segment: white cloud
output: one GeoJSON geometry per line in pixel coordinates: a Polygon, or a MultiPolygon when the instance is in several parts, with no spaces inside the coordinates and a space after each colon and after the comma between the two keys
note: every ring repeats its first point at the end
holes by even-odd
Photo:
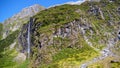
{"type": "Polygon", "coordinates": [[[72,1],[61,4],[51,5],[53,6],[47,7],[49,8],[62,5],[65,4],[75,5],[79,5],[84,2],[86,1],[84,0],[80,0],[76,1],[72,1]]]}
{"type": "Polygon", "coordinates": [[[75,5],[80,5],[82,3],[86,1],[84,0],[79,0],[77,1],[71,1],[64,4],[68,4],[75,5]]]}

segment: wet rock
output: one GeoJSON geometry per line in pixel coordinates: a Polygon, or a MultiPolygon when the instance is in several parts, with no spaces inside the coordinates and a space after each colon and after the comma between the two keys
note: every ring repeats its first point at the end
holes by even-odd
{"type": "Polygon", "coordinates": [[[21,44],[21,46],[24,52],[25,51],[27,50],[27,29],[28,25],[26,24],[25,24],[22,29],[19,35],[18,40],[20,46],[21,44]]]}
{"type": "Polygon", "coordinates": [[[120,31],[118,31],[118,38],[120,41],[120,31]]]}
{"type": "MultiPolygon", "coordinates": [[[[28,35],[28,26],[29,24],[24,24],[19,34],[18,41],[19,45],[21,45],[22,49],[22,51],[26,52],[28,47],[27,45],[28,45],[27,41],[28,35]]],[[[31,27],[33,23],[33,19],[31,17],[30,20],[30,27],[31,29],[31,27]]],[[[32,33],[32,29],[31,30],[30,28],[30,33],[32,33]]],[[[32,44],[31,40],[30,39],[30,44],[32,44]]],[[[31,38],[31,35],[30,36],[31,38]]]]}

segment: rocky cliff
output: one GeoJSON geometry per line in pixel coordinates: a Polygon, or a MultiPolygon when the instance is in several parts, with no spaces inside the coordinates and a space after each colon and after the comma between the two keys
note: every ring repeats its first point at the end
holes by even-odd
{"type": "MultiPolygon", "coordinates": [[[[99,67],[101,68],[105,67],[106,68],[119,66],[119,62],[120,58],[118,53],[116,52],[119,52],[119,45],[118,47],[119,41],[119,24],[120,20],[119,9],[120,4],[119,6],[120,1],[118,0],[100,0],[99,2],[93,1],[87,1],[80,5],[67,5],[56,6],[42,11],[37,14],[38,15],[33,16],[33,22],[31,25],[31,61],[32,61],[30,66],[34,67],[49,68],[49,67],[54,68],[72,68],[70,67],[76,68],[80,68],[78,67],[84,68],[88,67],[93,68],[99,67]],[[101,64],[104,63],[106,64],[101,64]]],[[[26,50],[27,40],[25,44],[25,42],[27,35],[27,30],[28,24],[27,24],[23,26],[23,30],[20,32],[19,41],[22,46],[22,50],[26,50]]]]}

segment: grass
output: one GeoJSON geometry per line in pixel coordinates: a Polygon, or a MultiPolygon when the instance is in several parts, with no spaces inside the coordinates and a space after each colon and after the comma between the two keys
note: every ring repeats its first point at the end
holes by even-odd
{"type": "Polygon", "coordinates": [[[113,60],[119,60],[119,58],[111,57],[110,56],[108,57],[104,58],[106,59],[100,60],[99,61],[89,65],[88,68],[119,68],[120,67],[120,63],[118,62],[110,62],[113,60]]]}
{"type": "Polygon", "coordinates": [[[17,63],[13,62],[13,59],[16,55],[17,54],[16,50],[12,49],[14,50],[9,50],[9,45],[13,43],[14,43],[15,39],[17,38],[18,34],[19,31],[16,31],[6,37],[5,39],[1,40],[0,41],[0,68],[11,68],[9,67],[13,68],[13,66],[17,63]]]}
{"type": "Polygon", "coordinates": [[[14,68],[12,67],[16,64],[13,60],[13,59],[17,54],[16,50],[11,50],[11,51],[8,49],[5,50],[5,51],[0,54],[1,55],[0,60],[0,68],[14,68]]]}
{"type": "Polygon", "coordinates": [[[0,41],[2,38],[2,36],[3,24],[0,23],[0,41]]]}
{"type": "Polygon", "coordinates": [[[0,41],[0,52],[3,52],[5,50],[3,49],[9,46],[9,45],[13,43],[18,36],[19,31],[18,30],[14,32],[7,36],[5,39],[1,40],[0,41]]]}
{"type": "Polygon", "coordinates": [[[2,51],[2,55],[1,53],[2,57],[0,57],[0,68],[28,68],[29,62],[28,60],[25,61],[21,63],[15,62],[14,59],[17,55],[18,53],[15,49],[11,50],[7,49],[3,52],[2,51]]]}
{"type": "Polygon", "coordinates": [[[95,57],[99,55],[99,53],[98,52],[94,50],[90,47],[88,45],[84,45],[84,47],[80,49],[70,48],[63,48],[61,51],[57,52],[54,56],[53,54],[53,59],[52,63],[48,64],[50,65],[42,64],[43,65],[39,68],[69,68],[73,67],[71,68],[80,67],[81,64],[89,60],[90,60],[95,57]]]}
{"type": "Polygon", "coordinates": [[[111,49],[113,53],[114,53],[120,56],[120,48],[119,44],[120,46],[120,41],[119,41],[113,46],[115,47],[111,49]]]}
{"type": "Polygon", "coordinates": [[[29,64],[29,60],[27,60],[21,63],[17,63],[14,67],[15,68],[28,68],[29,64]]]}
{"type": "Polygon", "coordinates": [[[74,11],[76,10],[78,6],[74,5],[73,6],[65,4],[66,5],[58,6],[44,10],[40,12],[36,15],[33,17],[36,19],[35,24],[40,23],[43,25],[41,26],[46,26],[47,24],[47,26],[54,23],[54,24],[61,23],[62,24],[70,22],[76,19],[79,19],[80,15],[76,12],[74,11]]]}
{"type": "MultiPolygon", "coordinates": [[[[61,45],[53,45],[47,47],[50,47],[46,50],[42,52],[46,55],[47,53],[47,55],[50,54],[52,55],[52,60],[51,62],[47,64],[43,62],[42,64],[41,62],[40,68],[72,68],[70,67],[75,68],[79,68],[81,64],[90,60],[99,55],[99,52],[96,51],[87,44],[81,35],[78,37],[79,43],[78,41],[75,45],[71,45],[74,47],[70,48],[67,48],[67,47],[69,43],[66,43],[71,41],[67,38],[65,39],[63,39],[60,37],[53,38],[55,39],[53,40],[61,41],[61,45]],[[66,42],[64,42],[60,40],[68,41],[66,42]],[[62,44],[62,48],[61,46],[62,44]]],[[[43,60],[46,61],[48,60],[43,60]]]]}
{"type": "Polygon", "coordinates": [[[120,68],[120,62],[115,62],[117,63],[111,63],[111,67],[114,68],[120,68]]]}

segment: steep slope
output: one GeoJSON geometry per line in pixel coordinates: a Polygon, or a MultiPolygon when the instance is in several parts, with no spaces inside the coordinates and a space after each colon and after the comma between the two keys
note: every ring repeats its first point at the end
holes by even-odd
{"type": "Polygon", "coordinates": [[[66,4],[59,6],[52,7],[48,9],[43,10],[38,13],[37,12],[38,7],[33,8],[32,6],[29,8],[24,9],[21,13],[19,13],[8,20],[3,24],[3,32],[4,32],[3,36],[4,39],[0,40],[0,62],[0,68],[88,68],[119,68],[120,66],[120,53],[119,55],[120,49],[119,45],[120,41],[120,25],[120,0],[86,0],[86,2],[85,2],[80,5],[72,5],[66,4]],[[25,60],[27,56],[28,60],[25,61],[25,60]],[[28,12],[28,15],[26,15],[26,12],[28,12]],[[20,62],[20,61],[24,61],[25,62],[20,62]],[[4,28],[7,27],[9,28],[4,28]],[[17,53],[20,52],[22,53],[17,53]]]}
{"type": "Polygon", "coordinates": [[[10,48],[9,44],[10,45],[15,41],[18,36],[19,31],[16,31],[6,37],[5,39],[1,40],[0,41],[0,59],[1,63],[0,61],[0,67],[2,68],[12,66],[16,63],[14,61],[13,63],[13,59],[16,55],[17,53],[18,52],[14,50],[16,49],[10,50],[9,46],[10,48]]]}
{"type": "Polygon", "coordinates": [[[3,24],[3,38],[4,38],[8,35],[14,31],[18,30],[23,24],[28,23],[26,22],[30,19],[29,18],[36,14],[40,11],[45,9],[45,8],[37,4],[33,5],[29,7],[22,9],[22,11],[21,11],[10,18],[4,21],[3,24]]]}
{"type": "Polygon", "coordinates": [[[30,17],[31,17],[36,14],[42,10],[46,9],[45,8],[37,4],[34,5],[26,8],[25,8],[20,12],[17,14],[6,20],[5,21],[4,23],[0,24],[0,68],[26,68],[28,63],[27,59],[26,61],[26,56],[22,53],[20,53],[19,49],[20,51],[18,44],[19,46],[18,42],[18,38],[19,32],[21,28],[23,25],[24,24],[28,22],[30,17]],[[23,62],[24,61],[26,62],[23,62]]]}
{"type": "MultiPolygon", "coordinates": [[[[100,2],[92,1],[87,1],[80,5],[67,5],[67,4],[50,8],[42,11],[40,12],[32,18],[33,23],[31,25],[30,35],[31,39],[31,62],[29,66],[35,68],[33,67],[48,68],[77,68],[81,67],[82,68],[86,68],[87,66],[91,68],[101,67],[101,68],[105,67],[106,68],[113,67],[117,68],[120,62],[119,51],[119,32],[120,26],[119,28],[120,16],[120,1],[118,0],[100,0],[100,2]],[[99,64],[94,64],[94,63],[98,63],[99,64]],[[98,59],[94,61],[94,59],[98,59]]],[[[22,46],[23,53],[27,53],[27,47],[24,45],[28,45],[27,41],[28,31],[28,24],[25,24],[22,29],[19,36],[19,42],[22,46]]]]}

